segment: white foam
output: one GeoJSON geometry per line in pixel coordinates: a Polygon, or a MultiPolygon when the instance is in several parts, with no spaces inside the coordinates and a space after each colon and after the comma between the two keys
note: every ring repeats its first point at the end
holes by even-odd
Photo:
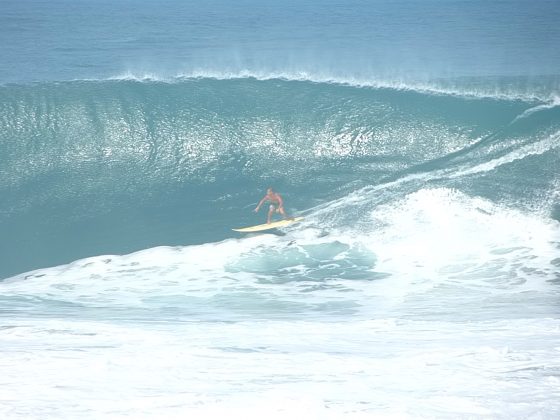
{"type": "Polygon", "coordinates": [[[555,94],[545,103],[537,105],[526,110],[521,114],[514,119],[511,124],[512,124],[522,119],[524,119],[536,113],[541,111],[555,108],[560,106],[560,97],[555,94]]]}
{"type": "Polygon", "coordinates": [[[372,205],[385,190],[379,186],[358,191],[310,212],[305,223],[312,224],[314,219],[322,224],[329,220],[333,235],[344,241],[358,241],[375,253],[377,260],[375,267],[376,271],[391,273],[390,283],[385,292],[394,298],[418,294],[444,283],[460,289],[485,290],[481,293],[522,293],[528,290],[543,290],[549,287],[548,282],[558,277],[558,269],[550,263],[558,256],[558,243],[560,239],[560,224],[538,213],[528,214],[476,197],[470,197],[456,190],[445,188],[422,189],[403,198],[390,199],[385,205],[372,205]]]}
{"type": "Polygon", "coordinates": [[[109,80],[124,80],[144,82],[151,82],[174,83],[190,79],[214,79],[219,80],[254,79],[262,81],[270,80],[303,81],[359,87],[400,90],[440,95],[447,95],[470,98],[507,100],[508,101],[517,100],[529,102],[542,102],[549,103],[558,94],[554,92],[543,94],[512,90],[502,91],[497,87],[486,89],[479,87],[475,88],[463,87],[459,85],[455,86],[431,80],[420,81],[411,79],[382,77],[369,77],[346,75],[334,75],[325,73],[302,70],[284,71],[258,71],[246,69],[238,70],[225,70],[196,69],[165,76],[156,74],[152,72],[143,72],[127,71],[115,76],[110,77],[109,80]]]}
{"type": "Polygon", "coordinates": [[[37,319],[30,322],[12,321],[12,328],[1,332],[3,340],[0,363],[3,385],[0,412],[10,418],[36,419],[45,417],[116,418],[211,418],[228,413],[230,418],[358,418],[454,418],[463,416],[524,417],[537,406],[544,413],[553,413],[558,407],[558,391],[548,385],[547,374],[553,374],[557,351],[547,341],[558,337],[558,320],[491,322],[454,324],[442,321],[386,320],[362,321],[348,320],[339,323],[295,322],[258,322],[199,324],[113,324],[72,320],[37,319]],[[519,399],[533,403],[531,408],[518,403],[519,399]]]}
{"type": "MultiPolygon", "coordinates": [[[[533,268],[544,274],[545,267],[549,268],[548,275],[543,275],[540,281],[533,283],[532,287],[545,287],[545,280],[554,278],[556,270],[548,264],[558,252],[555,243],[560,237],[560,227],[557,222],[499,206],[480,198],[472,198],[455,190],[444,188],[420,190],[399,201],[378,207],[370,213],[377,225],[386,226],[375,232],[373,243],[379,247],[378,256],[385,265],[392,264],[391,272],[404,272],[407,267],[434,279],[445,280],[444,272],[455,266],[458,271],[465,264],[464,275],[471,273],[473,280],[477,280],[477,270],[487,265],[489,272],[478,271],[482,281],[486,281],[485,276],[500,269],[509,274],[510,280],[514,283],[517,276],[527,279],[540,276],[524,276],[511,270],[521,263],[525,269],[533,268]],[[499,260],[501,268],[490,264],[499,260]]],[[[492,287],[492,281],[485,286],[492,287]]]]}
{"type": "Polygon", "coordinates": [[[495,158],[474,166],[467,168],[460,169],[452,174],[450,177],[453,178],[476,174],[491,171],[499,167],[528,157],[537,155],[541,155],[549,151],[560,147],[560,132],[557,132],[543,139],[531,143],[523,146],[518,147],[514,150],[498,158],[495,158]]]}
{"type": "MultiPolygon", "coordinates": [[[[318,212],[310,212],[298,228],[288,229],[285,236],[263,235],[187,247],[160,247],[122,256],[91,257],[63,266],[31,272],[0,283],[3,311],[0,317],[0,417],[14,419],[72,418],[150,419],[169,418],[252,418],[337,419],[393,418],[398,419],[482,417],[497,418],[527,418],[537,412],[550,419],[560,410],[558,379],[560,324],[558,317],[558,267],[550,262],[558,258],[559,224],[447,188],[420,190],[364,212],[359,224],[337,227],[325,233],[313,225],[318,212]],[[328,270],[320,278],[305,277],[316,270],[328,270]],[[359,269],[357,279],[347,275],[352,269],[359,269]]],[[[359,196],[349,196],[347,212],[359,196]]]]}

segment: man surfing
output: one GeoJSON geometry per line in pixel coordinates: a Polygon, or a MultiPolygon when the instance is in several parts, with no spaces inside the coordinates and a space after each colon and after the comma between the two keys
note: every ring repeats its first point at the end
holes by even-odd
{"type": "Polygon", "coordinates": [[[254,212],[258,212],[263,204],[267,201],[270,203],[267,220],[267,224],[271,224],[271,219],[274,212],[279,213],[283,216],[285,220],[293,219],[287,216],[284,209],[283,200],[280,194],[274,192],[272,188],[268,188],[266,194],[260,201],[257,206],[254,210],[254,212]]]}

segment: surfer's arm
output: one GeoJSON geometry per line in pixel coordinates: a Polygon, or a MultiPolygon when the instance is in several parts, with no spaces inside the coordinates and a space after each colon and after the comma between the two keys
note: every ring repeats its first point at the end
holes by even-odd
{"type": "Polygon", "coordinates": [[[255,209],[253,210],[256,212],[258,212],[260,208],[265,201],[267,197],[266,196],[262,198],[255,209]]]}

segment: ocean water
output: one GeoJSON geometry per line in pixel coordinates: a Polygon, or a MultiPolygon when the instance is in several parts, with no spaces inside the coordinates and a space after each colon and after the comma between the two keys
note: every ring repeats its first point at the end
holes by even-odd
{"type": "Polygon", "coordinates": [[[0,419],[183,419],[187,418],[280,419],[556,419],[560,417],[560,6],[557,1],[406,0],[400,1],[278,1],[8,0],[0,3],[0,344],[0,419]],[[306,218],[300,223],[265,234],[241,235],[230,229],[264,222],[267,214],[251,212],[269,185],[282,193],[289,213],[306,218]]]}

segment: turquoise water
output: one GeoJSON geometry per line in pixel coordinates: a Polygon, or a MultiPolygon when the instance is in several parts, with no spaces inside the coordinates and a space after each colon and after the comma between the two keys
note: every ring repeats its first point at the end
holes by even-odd
{"type": "MultiPolygon", "coordinates": [[[[159,245],[201,244],[236,237],[230,228],[263,221],[250,211],[269,184],[283,192],[290,212],[305,212],[363,188],[380,187],[367,206],[383,205],[425,187],[445,187],[486,198],[497,203],[550,216],[556,203],[559,108],[544,101],[462,96],[386,88],[360,87],[304,81],[200,78],[170,82],[125,80],[53,82],[4,86],[0,104],[2,117],[2,220],[3,274],[12,274],[94,255],[130,252],[159,245]]],[[[351,225],[367,215],[352,206],[344,223],[351,225]]]]}
{"type": "Polygon", "coordinates": [[[559,371],[560,187],[560,8],[555,1],[283,1],[48,1],[3,2],[0,8],[0,276],[0,375],[8,391],[0,403],[1,418],[215,418],[226,414],[254,418],[557,418],[560,413],[559,371]],[[251,212],[269,185],[282,193],[289,213],[306,217],[302,223],[265,235],[239,235],[230,228],[263,223],[267,214],[251,212]]]}

